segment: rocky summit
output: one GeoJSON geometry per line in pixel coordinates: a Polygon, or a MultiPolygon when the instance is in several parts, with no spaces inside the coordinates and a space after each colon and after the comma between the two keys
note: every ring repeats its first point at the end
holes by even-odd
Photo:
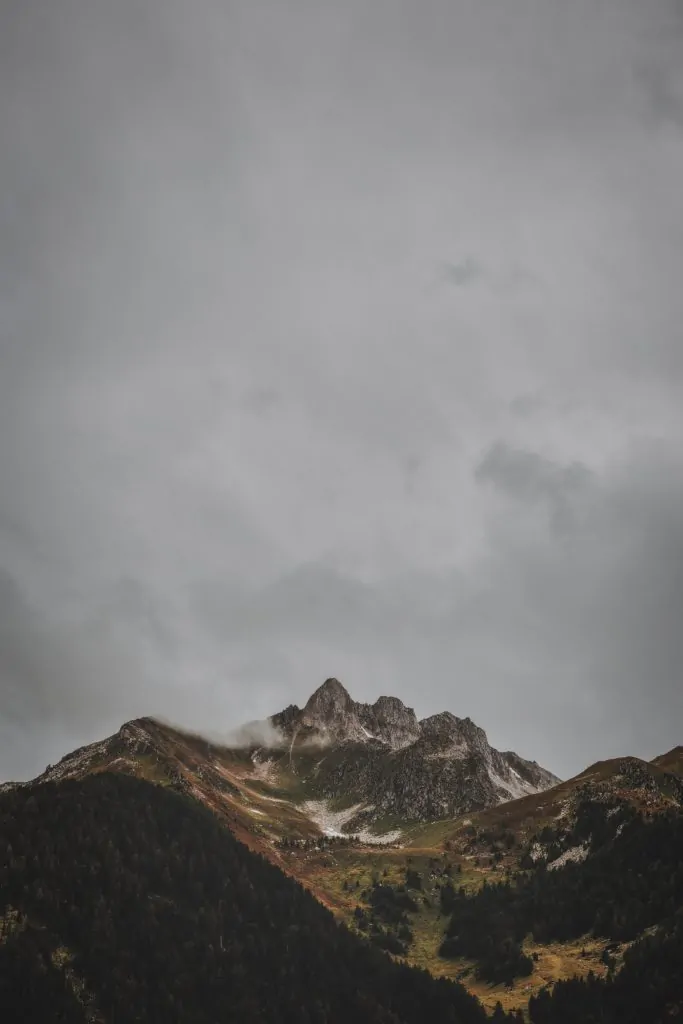
{"type": "MultiPolygon", "coordinates": [[[[318,798],[347,802],[357,811],[351,825],[386,817],[423,820],[450,817],[548,789],[559,781],[552,773],[512,752],[500,752],[490,746],[485,732],[468,718],[462,719],[447,711],[418,721],[414,711],[396,697],[381,696],[374,704],[356,703],[338,680],[330,677],[313,693],[302,710],[293,704],[268,720],[280,738],[278,745],[289,750],[290,765],[318,798]]],[[[258,756],[268,756],[265,749],[258,756]]]]}
{"type": "Polygon", "coordinates": [[[382,696],[372,705],[354,702],[341,682],[331,677],[313,693],[303,709],[291,706],[270,719],[271,724],[283,732],[289,742],[297,738],[300,744],[309,743],[327,745],[331,743],[367,743],[374,740],[396,751],[414,742],[420,737],[420,725],[412,708],[408,708],[398,698],[382,696]]]}

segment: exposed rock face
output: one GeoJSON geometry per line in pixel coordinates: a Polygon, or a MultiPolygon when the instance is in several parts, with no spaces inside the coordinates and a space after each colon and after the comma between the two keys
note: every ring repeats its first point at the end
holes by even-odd
{"type": "Polygon", "coordinates": [[[329,679],[311,695],[300,716],[300,726],[319,734],[321,739],[339,742],[358,741],[362,742],[366,737],[360,720],[358,707],[340,682],[335,679],[329,679]]]}
{"type": "Polygon", "coordinates": [[[372,705],[355,702],[337,679],[329,679],[313,694],[302,711],[292,705],[269,721],[281,731],[295,766],[297,754],[318,747],[321,755],[308,782],[322,798],[344,797],[365,804],[366,813],[375,817],[391,814],[404,818],[425,819],[453,816],[547,789],[560,781],[551,773],[511,752],[500,753],[489,745],[485,732],[468,718],[462,719],[446,711],[418,722],[414,712],[395,697],[381,697],[372,705]]]}
{"type": "Polygon", "coordinates": [[[382,696],[372,705],[354,702],[345,688],[336,678],[328,678],[311,696],[303,709],[292,705],[269,719],[270,723],[284,734],[284,738],[290,742],[295,735],[299,743],[307,742],[327,745],[352,742],[365,743],[375,740],[393,749],[398,749],[415,741],[420,735],[420,727],[413,709],[406,707],[399,698],[382,696]]]}
{"type": "Polygon", "coordinates": [[[374,705],[360,705],[361,713],[361,720],[364,727],[372,736],[393,749],[399,749],[416,741],[420,735],[420,727],[413,709],[406,707],[400,699],[394,697],[380,696],[374,705]]]}

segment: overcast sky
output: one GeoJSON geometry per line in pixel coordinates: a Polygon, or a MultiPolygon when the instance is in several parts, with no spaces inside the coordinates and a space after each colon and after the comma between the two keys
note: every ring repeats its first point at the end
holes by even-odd
{"type": "Polygon", "coordinates": [[[446,709],[480,723],[492,741],[568,777],[599,758],[631,753],[648,759],[683,741],[683,7],[677,0],[82,0],[0,0],[0,778],[28,778],[77,745],[101,738],[132,717],[150,713],[215,733],[305,699],[329,674],[338,676],[357,699],[396,694],[423,716],[446,709]]]}

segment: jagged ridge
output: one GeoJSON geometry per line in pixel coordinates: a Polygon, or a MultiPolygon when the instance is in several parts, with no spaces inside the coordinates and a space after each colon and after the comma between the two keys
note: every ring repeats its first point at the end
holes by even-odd
{"type": "Polygon", "coordinates": [[[307,741],[320,744],[351,742],[363,743],[375,740],[396,750],[415,742],[419,738],[421,730],[413,709],[406,707],[399,698],[382,696],[372,705],[354,702],[345,688],[337,679],[329,678],[311,695],[303,710],[292,704],[282,712],[271,717],[269,721],[286,736],[288,742],[296,735],[301,744],[307,741]]]}
{"type": "Polygon", "coordinates": [[[310,748],[324,748],[308,779],[320,797],[353,799],[363,805],[358,819],[391,815],[410,820],[449,817],[548,789],[559,781],[552,773],[510,751],[502,753],[491,747],[484,731],[468,718],[461,719],[447,711],[418,721],[414,711],[397,698],[382,696],[372,705],[355,702],[338,679],[329,678],[313,693],[302,710],[293,704],[269,719],[293,758],[310,748]]]}

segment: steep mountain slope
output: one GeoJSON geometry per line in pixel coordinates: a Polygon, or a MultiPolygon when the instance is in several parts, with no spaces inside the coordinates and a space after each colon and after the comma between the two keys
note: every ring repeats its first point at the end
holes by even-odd
{"type": "MultiPolygon", "coordinates": [[[[124,724],[115,734],[103,740],[77,749],[46,769],[34,782],[39,784],[84,778],[104,772],[130,775],[153,782],[193,797],[216,813],[238,838],[251,848],[277,861],[279,856],[274,843],[284,836],[303,839],[321,836],[320,828],[296,805],[301,795],[296,789],[297,781],[284,769],[279,773],[270,765],[263,765],[253,751],[222,746],[197,735],[180,730],[151,718],[142,718],[124,724]]],[[[26,787],[22,783],[0,785],[0,791],[26,787]]]]}
{"type": "Polygon", "coordinates": [[[29,1005],[41,1022],[90,1020],[214,1024],[217,1020],[242,1024],[347,1024],[420,1024],[424,1020],[482,1024],[487,1018],[480,1004],[459,985],[436,981],[423,972],[395,963],[341,926],[311,896],[266,861],[247,850],[196,801],[135,778],[105,772],[91,777],[6,790],[0,797],[0,990],[5,996],[3,1011],[19,1002],[21,1021],[29,1005]]]}

